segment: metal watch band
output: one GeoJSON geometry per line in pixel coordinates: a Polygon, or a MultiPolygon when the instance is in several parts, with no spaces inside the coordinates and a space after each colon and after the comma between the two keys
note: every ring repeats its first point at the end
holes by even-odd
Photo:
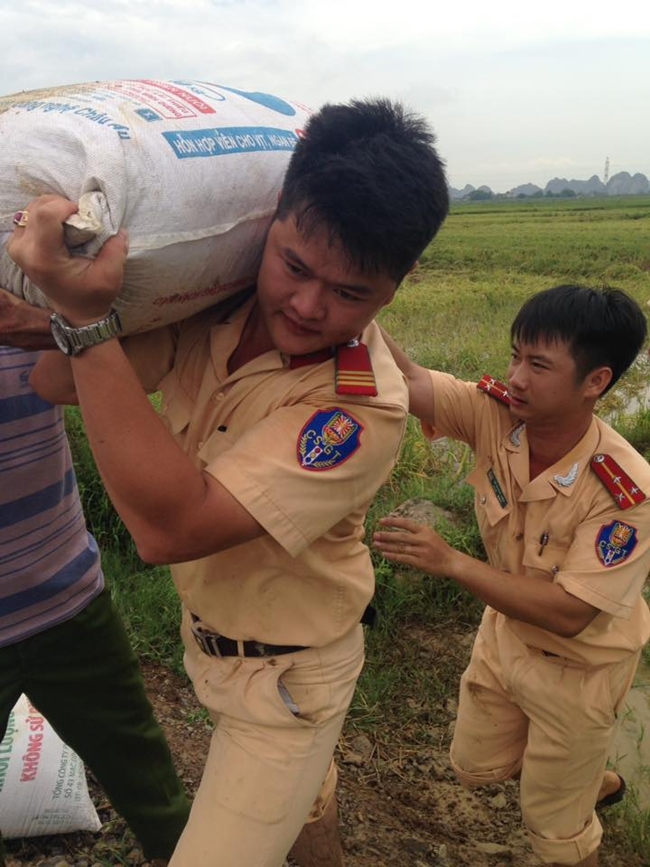
{"type": "Polygon", "coordinates": [[[102,320],[85,326],[75,327],[71,325],[59,314],[53,314],[51,318],[59,327],[65,336],[65,340],[68,345],[65,349],[66,353],[73,356],[90,347],[94,346],[118,336],[123,332],[121,322],[118,312],[113,310],[109,315],[102,320]]]}
{"type": "Polygon", "coordinates": [[[114,310],[109,316],[98,322],[89,325],[76,328],[71,327],[68,333],[73,351],[78,352],[84,349],[118,336],[121,332],[121,322],[117,313],[114,310]]]}

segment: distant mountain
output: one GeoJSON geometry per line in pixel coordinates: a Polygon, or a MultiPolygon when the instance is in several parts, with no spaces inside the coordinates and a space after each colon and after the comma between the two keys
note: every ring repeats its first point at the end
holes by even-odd
{"type": "Polygon", "coordinates": [[[471,184],[467,184],[462,190],[458,190],[452,187],[449,188],[450,196],[452,200],[461,199],[466,197],[476,189],[471,184]]]}
{"type": "Polygon", "coordinates": [[[643,174],[637,173],[632,176],[627,172],[620,172],[610,178],[607,185],[607,195],[621,195],[644,194],[650,192],[650,183],[647,177],[643,174]]]}
{"type": "Polygon", "coordinates": [[[638,173],[632,175],[624,170],[612,176],[605,185],[595,174],[587,180],[556,178],[549,180],[544,188],[531,183],[522,184],[503,194],[495,194],[486,184],[476,188],[468,183],[461,191],[450,186],[449,190],[452,201],[467,200],[483,200],[500,195],[510,198],[516,198],[569,195],[588,196],[597,196],[601,195],[616,196],[644,194],[650,193],[650,182],[644,174],[638,173]]]}
{"type": "Polygon", "coordinates": [[[595,194],[602,195],[608,195],[607,188],[597,176],[593,175],[589,180],[585,181],[577,180],[573,179],[569,181],[564,178],[554,178],[547,183],[544,192],[548,192],[557,195],[568,189],[579,195],[591,195],[595,194]]]}
{"type": "Polygon", "coordinates": [[[543,190],[535,184],[527,183],[514,188],[505,194],[509,197],[523,197],[535,195],[543,195],[543,190]]]}

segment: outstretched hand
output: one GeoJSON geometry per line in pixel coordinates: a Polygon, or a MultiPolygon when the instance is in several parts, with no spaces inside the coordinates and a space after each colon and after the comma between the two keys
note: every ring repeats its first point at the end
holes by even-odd
{"type": "Polygon", "coordinates": [[[420,524],[410,519],[389,516],[380,520],[380,524],[386,528],[386,532],[376,531],[373,537],[374,547],[388,560],[417,568],[430,574],[444,577],[449,575],[453,559],[457,553],[437,532],[428,526],[420,524]]]}
{"type": "Polygon", "coordinates": [[[48,195],[34,199],[26,209],[27,219],[25,225],[17,225],[7,247],[8,253],[29,279],[45,293],[55,309],[76,326],[97,321],[107,315],[115,298],[121,290],[125,260],[128,252],[128,239],[126,233],[121,231],[105,243],[95,259],[71,255],[64,241],[64,222],[77,211],[77,204],[58,196],[48,195]]]}

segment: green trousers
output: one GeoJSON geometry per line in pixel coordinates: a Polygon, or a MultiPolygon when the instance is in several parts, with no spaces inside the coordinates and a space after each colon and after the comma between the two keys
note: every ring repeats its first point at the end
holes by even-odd
{"type": "MultiPolygon", "coordinates": [[[[104,591],[81,612],[69,620],[15,644],[0,648],[0,741],[5,734],[10,712],[21,693],[25,693],[59,735],[81,758],[98,780],[116,810],[122,815],[141,844],[147,859],[170,857],[189,815],[190,804],[175,770],[169,748],[146,695],[139,665],[108,590],[104,591]]],[[[0,839],[0,865],[4,864],[3,846],[0,839]]]]}

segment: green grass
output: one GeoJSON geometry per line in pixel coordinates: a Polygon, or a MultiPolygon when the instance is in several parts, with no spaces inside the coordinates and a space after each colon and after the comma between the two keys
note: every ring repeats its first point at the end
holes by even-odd
{"type": "Polygon", "coordinates": [[[468,204],[455,206],[440,234],[423,259],[423,267],[476,276],[495,269],[533,276],[559,276],[561,280],[578,279],[601,282],[642,279],[650,266],[650,252],[646,241],[650,224],[650,196],[608,199],[468,204]]]}

